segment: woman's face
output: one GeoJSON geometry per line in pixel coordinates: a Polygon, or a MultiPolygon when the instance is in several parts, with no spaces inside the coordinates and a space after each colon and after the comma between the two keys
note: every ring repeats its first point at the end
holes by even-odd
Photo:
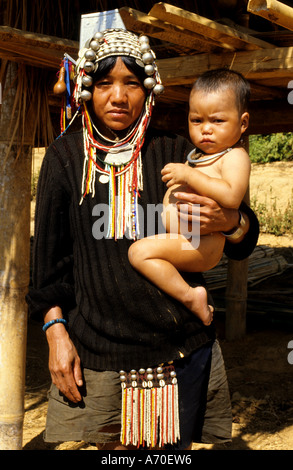
{"type": "Polygon", "coordinates": [[[115,65],[109,73],[95,82],[93,89],[92,107],[97,119],[97,124],[102,133],[107,137],[113,138],[113,134],[109,130],[109,128],[115,132],[123,131],[131,126],[138,118],[143,108],[146,96],[146,92],[144,87],[134,73],[126,67],[121,58],[119,56],[115,65]]]}

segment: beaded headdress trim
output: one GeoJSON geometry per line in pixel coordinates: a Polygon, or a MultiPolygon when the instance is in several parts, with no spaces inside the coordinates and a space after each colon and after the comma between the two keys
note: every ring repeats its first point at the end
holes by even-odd
{"type": "Polygon", "coordinates": [[[87,43],[88,47],[83,48],[79,52],[79,58],[76,64],[76,78],[75,99],[77,103],[90,100],[92,95],[88,88],[92,86],[93,82],[92,74],[98,70],[99,62],[107,57],[116,56],[126,56],[133,57],[138,65],[143,68],[147,76],[143,83],[146,89],[151,90],[157,95],[163,93],[164,89],[156,63],[156,56],[150,46],[148,37],[144,35],[139,37],[129,31],[121,29],[109,29],[102,32],[97,32],[87,43]]]}

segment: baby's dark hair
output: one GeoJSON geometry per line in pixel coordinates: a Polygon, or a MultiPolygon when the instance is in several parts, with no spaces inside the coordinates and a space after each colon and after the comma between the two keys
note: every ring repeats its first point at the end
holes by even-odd
{"type": "Polygon", "coordinates": [[[210,70],[199,76],[199,77],[193,85],[192,92],[199,91],[206,92],[215,92],[226,89],[233,89],[235,93],[237,107],[240,115],[249,110],[248,109],[250,94],[250,86],[248,81],[239,73],[233,70],[222,68],[218,69],[210,70]]]}

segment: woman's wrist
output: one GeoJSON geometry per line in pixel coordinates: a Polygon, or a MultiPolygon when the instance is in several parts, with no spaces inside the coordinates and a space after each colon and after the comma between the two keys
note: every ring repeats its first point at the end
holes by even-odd
{"type": "Polygon", "coordinates": [[[42,328],[45,333],[46,331],[46,335],[51,335],[56,333],[61,334],[65,332],[63,331],[66,331],[67,322],[66,321],[63,317],[61,308],[57,306],[50,308],[46,313],[45,313],[43,318],[44,320],[44,324],[42,328]]]}
{"type": "Polygon", "coordinates": [[[45,323],[42,328],[44,332],[46,332],[48,328],[49,328],[54,325],[59,324],[63,324],[66,328],[67,324],[67,321],[65,319],[61,318],[55,318],[57,319],[50,320],[50,321],[45,323]]]}
{"type": "Polygon", "coordinates": [[[243,212],[239,210],[238,211],[238,221],[236,225],[230,230],[229,231],[221,232],[229,242],[234,243],[238,243],[243,239],[249,228],[249,219],[247,215],[243,212]]]}

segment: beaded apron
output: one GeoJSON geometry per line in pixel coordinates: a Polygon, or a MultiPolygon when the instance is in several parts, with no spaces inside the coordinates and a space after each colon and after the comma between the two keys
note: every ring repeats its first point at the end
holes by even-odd
{"type": "Polygon", "coordinates": [[[162,447],[166,444],[175,444],[180,438],[178,397],[178,387],[175,369],[172,363],[153,368],[132,370],[130,372],[120,371],[120,376],[122,392],[121,435],[121,443],[126,446],[130,445],[154,448],[157,446],[162,447]]]}

